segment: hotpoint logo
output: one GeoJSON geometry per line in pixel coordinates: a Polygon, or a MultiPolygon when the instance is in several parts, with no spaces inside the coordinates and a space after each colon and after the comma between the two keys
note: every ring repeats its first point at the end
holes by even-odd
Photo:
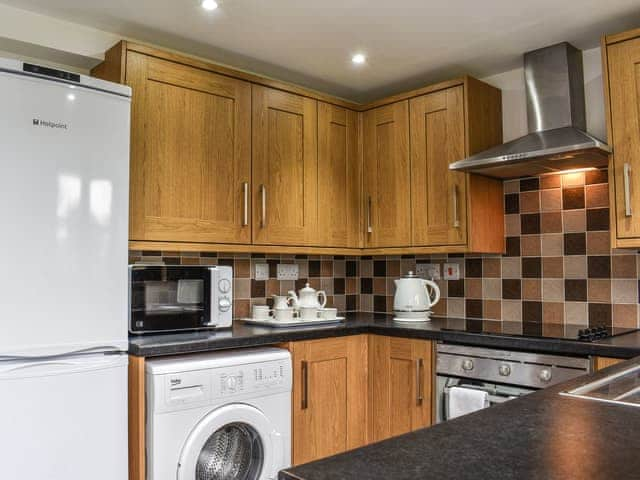
{"type": "Polygon", "coordinates": [[[33,126],[48,128],[55,129],[59,129],[68,130],[69,127],[67,123],[53,122],[36,118],[33,118],[32,123],[33,126]]]}

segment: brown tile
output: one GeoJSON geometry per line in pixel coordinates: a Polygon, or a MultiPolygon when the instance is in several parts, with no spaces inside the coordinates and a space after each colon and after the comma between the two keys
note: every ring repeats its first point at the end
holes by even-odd
{"type": "Polygon", "coordinates": [[[384,277],[375,277],[373,280],[373,294],[376,295],[385,295],[386,293],[386,278],[384,277]]]}
{"type": "Polygon", "coordinates": [[[521,279],[502,279],[502,299],[521,299],[521,279]]]}
{"type": "Polygon", "coordinates": [[[612,271],[612,278],[637,278],[636,255],[611,255],[612,271]]]}
{"type": "Polygon", "coordinates": [[[519,236],[521,231],[520,214],[514,214],[512,215],[505,215],[505,236],[519,236]]]}
{"type": "Polygon", "coordinates": [[[261,281],[251,280],[251,298],[264,298],[266,295],[266,283],[265,281],[261,281]]]}
{"type": "MultiPolygon", "coordinates": [[[[534,191],[520,192],[520,213],[534,213],[540,211],[540,194],[538,190],[534,191]]],[[[511,213],[517,213],[515,212],[508,212],[511,213]]]]}
{"type": "Polygon", "coordinates": [[[591,327],[604,326],[608,327],[612,326],[612,308],[611,304],[589,303],[588,306],[589,326],[591,327]]]}
{"type": "Polygon", "coordinates": [[[587,269],[589,278],[611,278],[611,257],[607,255],[605,256],[587,256],[587,269]]]}
{"type": "Polygon", "coordinates": [[[542,300],[542,284],[541,280],[537,279],[522,279],[522,298],[526,300],[542,300]]]}
{"type": "Polygon", "coordinates": [[[233,272],[236,277],[243,278],[250,278],[251,274],[251,266],[250,259],[235,259],[234,264],[234,272],[233,272]]]}
{"type": "Polygon", "coordinates": [[[576,279],[583,279],[587,278],[587,260],[585,256],[582,255],[578,256],[568,256],[564,257],[564,274],[565,278],[576,279]]]}
{"type": "Polygon", "coordinates": [[[613,304],[613,326],[616,327],[637,328],[638,324],[638,306],[635,304],[613,304]]]}
{"type": "Polygon", "coordinates": [[[482,281],[482,298],[487,299],[498,300],[502,298],[502,283],[501,279],[497,278],[483,278],[482,281]]]}
{"type": "Polygon", "coordinates": [[[608,171],[606,167],[601,169],[586,171],[585,174],[585,184],[591,184],[608,183],[608,171]]]}
{"type": "Polygon", "coordinates": [[[564,233],[564,255],[586,255],[586,236],[584,232],[580,233],[564,233]]]}
{"type": "Polygon", "coordinates": [[[521,237],[520,241],[521,249],[521,256],[532,256],[539,257],[541,254],[541,244],[540,235],[527,235],[521,237]]]}
{"type": "Polygon", "coordinates": [[[604,254],[609,254],[611,249],[610,248],[610,233],[602,231],[603,232],[586,232],[586,241],[587,253],[591,255],[604,254]]]}
{"type": "Polygon", "coordinates": [[[543,302],[542,309],[543,323],[560,324],[564,324],[564,304],[561,302],[543,302]]]}
{"type": "Polygon", "coordinates": [[[180,264],[183,265],[200,265],[200,258],[198,257],[189,257],[181,256],[180,259],[180,264]]]}
{"type": "Polygon", "coordinates": [[[496,258],[487,257],[483,259],[483,278],[499,278],[501,274],[501,258],[496,258]]]}
{"type": "Polygon", "coordinates": [[[586,213],[584,209],[577,210],[563,211],[563,229],[564,233],[579,232],[584,232],[586,229],[586,213]]]}
{"type": "Polygon", "coordinates": [[[465,297],[465,281],[462,279],[459,280],[449,280],[447,285],[448,293],[448,297],[465,297]]]}
{"type": "Polygon", "coordinates": [[[497,320],[501,320],[502,316],[501,305],[501,300],[483,300],[483,314],[484,318],[488,319],[497,320]]]}
{"type": "Polygon", "coordinates": [[[564,279],[564,295],[565,301],[587,302],[587,279],[564,279]]]}
{"type": "Polygon", "coordinates": [[[530,213],[526,214],[521,214],[521,235],[530,234],[540,234],[541,230],[540,223],[540,213],[530,213]]]}
{"type": "Polygon", "coordinates": [[[437,304],[432,306],[431,308],[433,312],[434,315],[438,315],[443,316],[447,315],[447,303],[446,298],[441,298],[441,299],[437,304]]]}
{"type": "Polygon", "coordinates": [[[522,322],[541,323],[542,321],[542,302],[536,301],[522,301],[522,322]]]}
{"type": "Polygon", "coordinates": [[[480,278],[482,277],[482,269],[483,263],[481,258],[467,258],[465,261],[465,277],[480,278]]]}
{"type": "Polygon", "coordinates": [[[541,203],[540,207],[542,211],[560,211],[562,208],[562,191],[558,188],[559,189],[543,190],[540,193],[541,199],[541,203]]]}
{"type": "Polygon", "coordinates": [[[583,186],[585,183],[585,176],[584,172],[571,172],[573,173],[568,173],[560,175],[562,179],[562,183],[563,187],[572,187],[583,186]]]}
{"type": "Polygon", "coordinates": [[[542,257],[543,278],[563,278],[564,273],[563,264],[563,257],[542,257]]]}
{"type": "Polygon", "coordinates": [[[587,208],[608,207],[609,205],[608,188],[608,184],[597,184],[595,185],[589,185],[585,187],[585,200],[587,208]]]}
{"type": "Polygon", "coordinates": [[[586,229],[589,231],[609,231],[609,208],[597,208],[595,209],[588,209],[586,212],[586,229]]]}
{"type": "Polygon", "coordinates": [[[482,300],[478,299],[465,299],[465,310],[467,318],[483,318],[483,304],[482,300]]]}
{"type": "Polygon", "coordinates": [[[347,295],[352,294],[357,294],[358,279],[353,277],[350,277],[346,279],[346,283],[345,292],[347,295]]]}
{"type": "Polygon", "coordinates": [[[638,303],[638,280],[619,280],[615,279],[610,282],[612,282],[611,293],[612,303],[638,303]]]}
{"type": "Polygon", "coordinates": [[[504,197],[504,206],[505,214],[516,214],[520,213],[520,196],[516,192],[512,194],[506,194],[504,197]]]}
{"type": "Polygon", "coordinates": [[[561,185],[561,176],[557,174],[549,174],[540,176],[540,188],[544,190],[544,189],[559,188],[561,185]]]}
{"type": "Polygon", "coordinates": [[[539,190],[540,188],[540,182],[538,177],[534,177],[530,178],[525,178],[520,180],[520,190],[521,192],[526,191],[539,190]]]}
{"type": "Polygon", "coordinates": [[[324,277],[329,277],[333,276],[333,262],[331,261],[323,260],[321,263],[321,276],[324,277]]]}
{"type": "Polygon", "coordinates": [[[550,256],[554,257],[563,256],[563,246],[564,238],[562,234],[545,234],[541,236],[541,254],[546,257],[550,256]]]}
{"type": "Polygon", "coordinates": [[[558,323],[548,323],[550,322],[545,323],[544,316],[544,304],[543,306],[543,323],[541,326],[543,335],[551,337],[560,337],[564,335],[564,324],[558,323]]]}
{"type": "Polygon", "coordinates": [[[251,296],[251,279],[240,279],[236,278],[234,281],[234,299],[249,299],[251,296]]]}
{"type": "Polygon", "coordinates": [[[522,257],[522,278],[542,278],[542,264],[541,257],[522,257]]]}
{"type": "Polygon", "coordinates": [[[476,278],[471,279],[467,278],[465,281],[465,296],[468,298],[481,299],[483,291],[482,290],[482,279],[476,278]]]}
{"type": "Polygon", "coordinates": [[[280,291],[280,283],[281,282],[276,279],[270,279],[266,281],[266,296],[269,297],[273,295],[279,295],[280,291]]]}
{"type": "Polygon", "coordinates": [[[512,322],[522,322],[522,302],[519,300],[502,300],[502,320],[512,322]]]}
{"type": "Polygon", "coordinates": [[[506,249],[505,256],[510,257],[520,257],[520,236],[514,237],[506,237],[505,242],[505,247],[506,249]]]}
{"type": "Polygon", "coordinates": [[[565,302],[565,321],[567,324],[584,325],[588,325],[588,310],[586,302],[565,302]]]}
{"type": "Polygon", "coordinates": [[[543,234],[548,233],[562,233],[563,229],[562,213],[559,211],[555,212],[547,212],[541,214],[541,231],[543,234]]]}
{"type": "Polygon", "coordinates": [[[600,279],[588,279],[588,301],[595,303],[611,303],[611,287],[612,285],[610,280],[600,279]]]}
{"type": "Polygon", "coordinates": [[[561,279],[542,279],[542,299],[546,302],[563,302],[565,298],[564,297],[564,281],[561,279]]]}
{"type": "Polygon", "coordinates": [[[508,279],[511,278],[521,278],[521,261],[520,257],[516,257],[510,258],[504,257],[506,258],[502,258],[502,278],[508,279]]]}
{"type": "Polygon", "coordinates": [[[250,317],[250,300],[246,299],[235,299],[233,303],[233,314],[235,318],[246,318],[250,317]]]}
{"type": "Polygon", "coordinates": [[[401,275],[400,264],[400,260],[388,260],[387,263],[386,267],[387,271],[387,276],[390,277],[398,277],[401,275]]]}
{"type": "Polygon", "coordinates": [[[562,192],[563,206],[563,210],[584,209],[585,205],[584,190],[584,186],[577,187],[563,188],[562,192]]]}

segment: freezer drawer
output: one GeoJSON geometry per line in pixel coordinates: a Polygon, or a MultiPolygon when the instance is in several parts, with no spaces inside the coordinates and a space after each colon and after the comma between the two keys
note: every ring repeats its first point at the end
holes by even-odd
{"type": "Polygon", "coordinates": [[[84,356],[52,358],[45,361],[15,362],[0,362],[0,423],[2,430],[0,437],[0,478],[13,479],[81,480],[124,480],[128,477],[127,442],[127,355],[91,355],[84,356]]]}

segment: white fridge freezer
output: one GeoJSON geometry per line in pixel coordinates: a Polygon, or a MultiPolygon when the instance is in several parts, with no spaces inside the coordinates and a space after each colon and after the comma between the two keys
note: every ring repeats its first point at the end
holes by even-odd
{"type": "Polygon", "coordinates": [[[129,139],[131,91],[129,87],[0,58],[0,217],[4,225],[0,232],[0,456],[0,478],[12,479],[78,480],[87,478],[117,480],[127,478],[127,299],[129,139]]]}

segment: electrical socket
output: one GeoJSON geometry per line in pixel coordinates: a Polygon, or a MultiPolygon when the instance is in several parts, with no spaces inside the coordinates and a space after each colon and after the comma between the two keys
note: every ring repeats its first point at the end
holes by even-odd
{"type": "Polygon", "coordinates": [[[269,278],[269,265],[266,263],[256,263],[255,266],[255,271],[254,278],[259,281],[262,280],[268,280],[269,278]]]}
{"type": "Polygon", "coordinates": [[[298,280],[299,276],[299,268],[298,264],[277,264],[277,280],[298,280]]]}
{"type": "Polygon", "coordinates": [[[441,276],[440,269],[440,264],[434,264],[428,263],[426,264],[418,263],[416,266],[416,274],[423,279],[440,280],[441,276]]]}
{"type": "Polygon", "coordinates": [[[460,265],[457,263],[445,263],[443,266],[444,272],[443,276],[445,280],[460,280],[460,265]]]}

